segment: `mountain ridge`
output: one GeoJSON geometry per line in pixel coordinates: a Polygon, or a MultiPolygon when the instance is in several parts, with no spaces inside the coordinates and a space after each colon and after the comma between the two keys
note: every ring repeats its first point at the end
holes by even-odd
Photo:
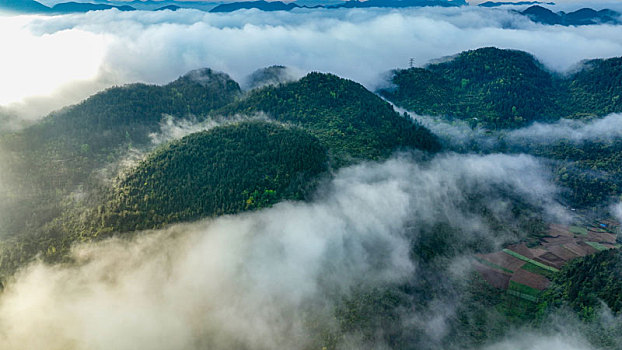
{"type": "Polygon", "coordinates": [[[518,13],[528,17],[535,22],[550,25],[577,26],[592,25],[604,23],[619,24],[621,14],[615,11],[608,9],[604,9],[597,11],[590,8],[584,8],[568,13],[561,11],[556,13],[551,10],[539,5],[534,5],[518,13]]]}
{"type": "Polygon", "coordinates": [[[564,117],[579,118],[588,114],[599,116],[622,111],[619,95],[622,91],[619,84],[622,77],[622,59],[591,60],[583,63],[584,69],[566,76],[550,72],[530,54],[515,50],[504,50],[490,47],[462,52],[446,61],[431,64],[423,68],[400,69],[393,71],[392,81],[394,88],[380,89],[378,93],[397,105],[420,114],[443,115],[469,121],[474,125],[480,124],[486,127],[496,129],[513,128],[526,125],[534,121],[552,121],[564,117]]]}

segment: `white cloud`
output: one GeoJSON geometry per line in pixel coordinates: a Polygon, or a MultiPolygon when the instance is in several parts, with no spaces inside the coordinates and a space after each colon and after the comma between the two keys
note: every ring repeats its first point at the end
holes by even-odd
{"type": "MultiPolygon", "coordinates": [[[[177,226],[143,235],[132,241],[114,239],[76,247],[74,251],[75,264],[49,266],[42,263],[34,263],[19,273],[6,287],[0,299],[0,343],[7,349],[133,349],[137,347],[155,349],[303,348],[324,330],[336,330],[331,308],[354,288],[372,288],[394,283],[402,283],[417,276],[417,266],[411,259],[410,244],[422,228],[445,222],[463,233],[457,236],[460,254],[469,254],[462,245],[477,236],[499,244],[508,238],[490,230],[478,212],[468,212],[464,203],[469,192],[491,196],[484,202],[490,214],[503,216],[512,208],[496,205],[503,201],[501,193],[515,193],[535,205],[552,205],[555,188],[548,181],[540,164],[532,157],[499,155],[481,156],[442,155],[428,163],[418,163],[406,158],[396,158],[380,164],[370,163],[344,169],[309,203],[283,203],[262,211],[177,226]],[[484,190],[490,186],[504,186],[504,191],[484,190]]],[[[445,314],[428,317],[441,338],[445,314]]]]}
{"type": "Polygon", "coordinates": [[[545,336],[537,334],[520,334],[511,339],[487,347],[483,350],[590,350],[595,349],[583,340],[571,336],[563,335],[545,336]]]}
{"type": "Polygon", "coordinates": [[[590,140],[607,140],[622,137],[622,115],[618,114],[611,114],[605,117],[592,119],[587,121],[567,119],[562,119],[555,123],[547,124],[537,122],[527,127],[516,130],[507,134],[508,141],[519,143],[549,143],[560,140],[565,140],[577,143],[590,140]]]}
{"type": "MultiPolygon", "coordinates": [[[[96,88],[129,82],[165,83],[194,68],[207,67],[226,72],[240,82],[255,69],[277,64],[288,66],[301,72],[326,71],[360,82],[372,89],[380,83],[382,74],[390,69],[407,66],[410,58],[415,58],[416,65],[423,65],[432,59],[483,46],[494,46],[524,50],[534,54],[553,70],[564,70],[584,59],[622,55],[622,27],[609,25],[576,27],[542,26],[505,10],[466,7],[462,8],[418,8],[397,10],[387,9],[298,10],[291,12],[238,11],[230,14],[212,14],[194,10],[183,10],[175,12],[121,12],[113,10],[52,17],[4,17],[3,21],[16,35],[25,38],[25,49],[19,49],[17,41],[5,43],[4,68],[10,60],[10,79],[0,81],[0,90],[6,91],[4,104],[34,95],[49,95],[51,89],[72,81],[90,79],[95,73],[96,88]],[[86,67],[84,71],[68,69],[79,63],[86,67]],[[33,88],[45,80],[46,89],[33,88]],[[24,50],[30,50],[35,54],[25,55],[24,50]],[[49,63],[49,57],[53,57],[56,65],[49,63]]],[[[60,102],[78,101],[96,89],[83,88],[72,94],[63,93],[48,100],[48,109],[60,107],[60,102]]]]}

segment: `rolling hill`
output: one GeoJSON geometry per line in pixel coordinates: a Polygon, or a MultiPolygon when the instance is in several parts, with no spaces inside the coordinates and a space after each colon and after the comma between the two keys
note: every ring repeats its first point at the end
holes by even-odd
{"type": "Polygon", "coordinates": [[[568,13],[562,11],[556,12],[538,5],[534,5],[520,12],[519,13],[530,18],[534,22],[550,25],[576,26],[600,24],[605,23],[616,24],[620,23],[620,13],[609,9],[596,10],[589,8],[584,8],[568,13]]]}
{"type": "Polygon", "coordinates": [[[381,159],[402,148],[413,148],[428,151],[436,151],[440,149],[440,145],[436,137],[427,129],[410,119],[395,112],[391,106],[359,84],[330,74],[311,73],[297,81],[252,91],[246,98],[221,109],[216,112],[226,115],[244,114],[249,115],[262,112],[277,121],[299,126],[317,137],[329,150],[331,157],[339,164],[346,164],[358,159],[381,159]]]}
{"type": "Polygon", "coordinates": [[[15,179],[7,195],[10,220],[0,226],[9,237],[0,242],[0,272],[10,272],[36,255],[41,254],[51,261],[61,260],[73,243],[107,236],[111,233],[158,227],[171,223],[260,208],[284,199],[303,199],[326,169],[339,167],[362,160],[384,159],[395,151],[412,148],[432,152],[440,150],[440,143],[431,132],[408,117],[396,113],[390,105],[357,83],[328,74],[312,73],[298,81],[256,89],[242,95],[238,84],[224,74],[205,69],[191,72],[164,86],[137,84],[111,88],[95,95],[78,104],[53,113],[38,123],[19,132],[5,135],[0,139],[1,154],[9,154],[8,169],[15,179]],[[217,128],[204,133],[194,134],[157,150],[112,186],[101,179],[103,170],[119,161],[133,148],[149,149],[152,145],[151,133],[159,132],[164,119],[200,121],[209,116],[227,119],[239,115],[252,115],[265,112],[272,123],[245,123],[217,128]]]}
{"type": "Polygon", "coordinates": [[[36,1],[32,0],[2,0],[0,3],[0,9],[11,11],[29,13],[45,13],[50,11],[50,8],[36,1]]]}
{"type": "Polygon", "coordinates": [[[174,222],[195,220],[199,218],[239,212],[268,206],[285,199],[303,199],[317,176],[327,170],[327,157],[325,149],[316,138],[300,129],[262,122],[247,122],[216,128],[208,131],[192,134],[155,151],[123,178],[106,204],[99,209],[101,220],[109,230],[126,231],[156,227],[174,222]]]}
{"type": "Polygon", "coordinates": [[[602,116],[609,113],[622,111],[622,105],[619,100],[622,75],[621,59],[617,58],[584,62],[582,70],[567,76],[552,73],[546,69],[532,56],[524,52],[513,50],[504,50],[490,47],[463,52],[440,63],[434,63],[422,68],[414,68],[393,71],[392,82],[396,87],[380,90],[380,94],[397,105],[420,114],[441,115],[469,121],[473,125],[482,125],[488,128],[499,129],[521,127],[536,121],[552,121],[563,117],[602,116]]]}
{"type": "Polygon", "coordinates": [[[166,115],[173,116],[173,120],[188,118],[202,119],[209,111],[232,102],[240,93],[240,87],[226,75],[206,69],[191,72],[164,86],[137,84],[111,88],[92,96],[80,103],[53,113],[38,123],[18,132],[6,134],[0,137],[0,149],[6,156],[6,176],[13,180],[4,196],[13,202],[11,215],[12,225],[0,221],[0,234],[11,234],[39,226],[57,216],[62,209],[56,202],[69,192],[89,182],[89,178],[107,165],[113,164],[126,155],[129,148],[151,146],[150,133],[160,131],[160,124],[166,115]],[[24,226],[24,221],[31,223],[24,226]]]}

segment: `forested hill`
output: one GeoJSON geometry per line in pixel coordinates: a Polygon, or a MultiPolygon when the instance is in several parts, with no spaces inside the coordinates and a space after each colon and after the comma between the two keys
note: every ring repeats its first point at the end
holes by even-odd
{"type": "MultiPolygon", "coordinates": [[[[58,168],[54,164],[63,163],[68,175],[62,179],[72,185],[79,181],[95,167],[104,162],[119,149],[126,149],[130,145],[136,146],[149,142],[148,134],[159,130],[160,123],[165,114],[180,118],[194,116],[199,118],[203,117],[210,111],[232,102],[240,93],[239,85],[224,74],[205,69],[190,73],[165,86],[139,84],[110,88],[89,98],[78,104],[53,113],[41,122],[15,134],[0,139],[0,147],[6,151],[20,153],[20,158],[32,161],[43,169],[58,168]]],[[[45,176],[46,171],[30,171],[31,176],[41,175],[45,176]]]]}
{"type": "Polygon", "coordinates": [[[568,108],[579,116],[593,114],[602,115],[622,111],[622,57],[607,59],[597,59],[588,61],[583,63],[583,69],[573,75],[568,79],[563,82],[567,89],[568,97],[568,108]]]}
{"type": "Polygon", "coordinates": [[[169,223],[193,220],[204,217],[235,213],[247,210],[264,207],[285,199],[303,199],[309,189],[313,187],[314,179],[326,170],[328,162],[325,149],[316,138],[298,128],[280,126],[274,123],[258,122],[248,122],[216,128],[208,131],[193,134],[167,145],[153,153],[135,168],[116,186],[105,205],[99,208],[98,222],[102,222],[108,230],[126,231],[156,227],[169,223]]]}
{"type": "Polygon", "coordinates": [[[596,254],[577,259],[565,266],[555,278],[549,290],[545,294],[539,308],[558,308],[564,306],[569,307],[584,319],[591,320],[597,316],[599,310],[603,308],[603,303],[615,314],[620,314],[622,310],[622,251],[614,249],[600,252],[596,254]]]}
{"type": "Polygon", "coordinates": [[[5,156],[4,176],[13,180],[4,196],[12,204],[0,203],[0,209],[12,210],[4,217],[11,218],[11,222],[0,222],[0,234],[11,233],[35,227],[59,214],[59,205],[55,204],[68,192],[85,183],[95,170],[100,169],[126,155],[128,148],[150,144],[149,133],[160,131],[160,123],[166,114],[178,119],[193,116],[200,119],[213,109],[221,107],[233,101],[240,93],[239,85],[224,74],[204,69],[192,72],[165,86],[138,84],[112,88],[96,94],[80,103],[51,114],[38,123],[21,131],[0,137],[0,150],[5,156]],[[24,225],[24,220],[29,221],[28,225],[24,225]]]}
{"type": "Polygon", "coordinates": [[[109,89],[51,115],[27,129],[0,137],[0,154],[8,158],[6,171],[13,180],[0,206],[10,221],[0,222],[0,280],[37,255],[53,261],[61,260],[74,242],[87,241],[110,234],[163,226],[167,224],[264,207],[285,199],[303,199],[329,167],[335,168],[361,160],[381,159],[400,149],[440,150],[440,142],[429,130],[393,110],[392,106],[359,84],[329,74],[311,73],[299,81],[256,89],[242,95],[239,85],[226,75],[206,69],[192,72],[165,86],[137,84],[109,89]],[[109,182],[101,180],[100,172],[110,164],[116,164],[136,146],[152,147],[151,133],[159,133],[166,114],[177,120],[188,117],[196,122],[213,115],[224,119],[238,114],[251,115],[264,111],[273,121],[266,123],[245,123],[218,127],[207,132],[192,135],[158,149],[111,187],[109,182]]]}
{"type": "Polygon", "coordinates": [[[397,105],[420,114],[442,115],[461,119],[490,128],[513,128],[523,126],[535,121],[550,121],[565,117],[580,117],[584,115],[601,116],[609,113],[622,111],[622,104],[619,99],[622,92],[622,60],[618,58],[585,62],[585,69],[567,76],[550,73],[530,54],[514,50],[505,50],[489,47],[463,52],[444,62],[432,64],[424,68],[414,68],[394,71],[392,81],[395,87],[381,90],[380,94],[397,105]]]}
{"type": "Polygon", "coordinates": [[[216,112],[226,115],[264,113],[278,121],[299,126],[317,137],[326,145],[334,159],[340,164],[351,162],[354,159],[378,159],[386,157],[396,150],[403,148],[414,148],[429,151],[435,151],[440,149],[439,141],[431,132],[408,117],[397,114],[390,105],[358,83],[329,74],[311,73],[297,81],[252,91],[249,96],[216,112]]]}

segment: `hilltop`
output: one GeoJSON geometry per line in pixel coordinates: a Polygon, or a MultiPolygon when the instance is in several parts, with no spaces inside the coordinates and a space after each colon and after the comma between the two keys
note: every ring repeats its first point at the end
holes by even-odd
{"type": "Polygon", "coordinates": [[[173,120],[202,119],[210,111],[230,103],[241,94],[239,85],[224,74],[207,69],[191,72],[164,86],[137,84],[111,88],[96,94],[77,104],[52,113],[38,123],[20,131],[3,135],[0,139],[0,148],[7,156],[6,176],[13,179],[4,196],[13,202],[11,214],[13,224],[0,222],[0,233],[13,234],[25,229],[24,220],[37,227],[57,215],[62,210],[60,206],[52,204],[77,187],[92,183],[96,172],[126,156],[128,149],[150,147],[152,142],[149,134],[160,131],[162,121],[170,115],[173,120]],[[28,211],[34,211],[38,215],[30,215],[28,211]]]}
{"type": "Polygon", "coordinates": [[[211,130],[192,134],[169,144],[155,151],[123,177],[104,206],[99,209],[99,218],[109,230],[126,231],[158,227],[170,223],[195,220],[204,217],[235,213],[268,206],[285,199],[296,200],[304,199],[316,177],[328,169],[326,150],[317,139],[300,129],[263,122],[246,122],[215,128],[211,130]]]}
{"type": "Polygon", "coordinates": [[[78,104],[53,113],[25,130],[0,136],[0,148],[9,155],[7,165],[13,181],[6,194],[9,221],[2,222],[0,228],[12,238],[4,242],[2,272],[10,271],[39,253],[54,261],[62,258],[73,242],[95,239],[114,233],[158,227],[171,223],[261,208],[285,199],[303,200],[325,171],[364,160],[383,160],[396,151],[410,149],[434,152],[440,149],[440,142],[431,132],[407,116],[398,114],[389,104],[359,84],[330,74],[312,73],[298,81],[258,88],[243,94],[238,84],[225,74],[205,69],[190,72],[170,83],[162,86],[135,84],[111,88],[90,97],[78,104]],[[161,146],[151,154],[154,144],[151,135],[160,133],[164,122],[200,123],[213,118],[221,120],[226,125],[161,146]],[[133,150],[147,152],[146,158],[114,181],[112,188],[109,179],[118,163],[133,150]],[[260,113],[269,123],[247,123],[228,125],[242,115],[253,117],[260,113]],[[70,195],[76,190],[84,195],[76,197],[70,195]]]}
{"type": "Polygon", "coordinates": [[[315,136],[329,149],[331,155],[339,164],[352,162],[357,159],[381,159],[402,148],[413,148],[428,151],[436,151],[440,149],[440,145],[436,137],[428,130],[408,117],[397,114],[390,105],[358,83],[329,74],[311,73],[297,81],[251,91],[247,97],[215,112],[231,116],[237,114],[250,115],[261,112],[277,121],[299,126],[315,136]]]}
{"type": "Polygon", "coordinates": [[[622,105],[619,100],[621,91],[622,67],[620,58],[584,62],[584,68],[573,74],[562,76],[549,71],[531,55],[525,52],[488,47],[461,53],[440,63],[434,63],[422,68],[395,70],[391,80],[396,87],[380,90],[380,94],[397,105],[420,114],[441,115],[466,120],[472,124],[494,129],[514,128],[524,126],[535,121],[553,121],[563,117],[602,116],[609,113],[622,111],[622,105]]]}
{"type": "Polygon", "coordinates": [[[519,13],[530,18],[534,22],[550,25],[579,26],[607,23],[614,24],[619,24],[620,22],[619,18],[621,14],[615,11],[608,9],[604,9],[597,11],[590,8],[584,8],[568,13],[562,11],[556,12],[539,5],[534,5],[520,12],[519,13]]]}

